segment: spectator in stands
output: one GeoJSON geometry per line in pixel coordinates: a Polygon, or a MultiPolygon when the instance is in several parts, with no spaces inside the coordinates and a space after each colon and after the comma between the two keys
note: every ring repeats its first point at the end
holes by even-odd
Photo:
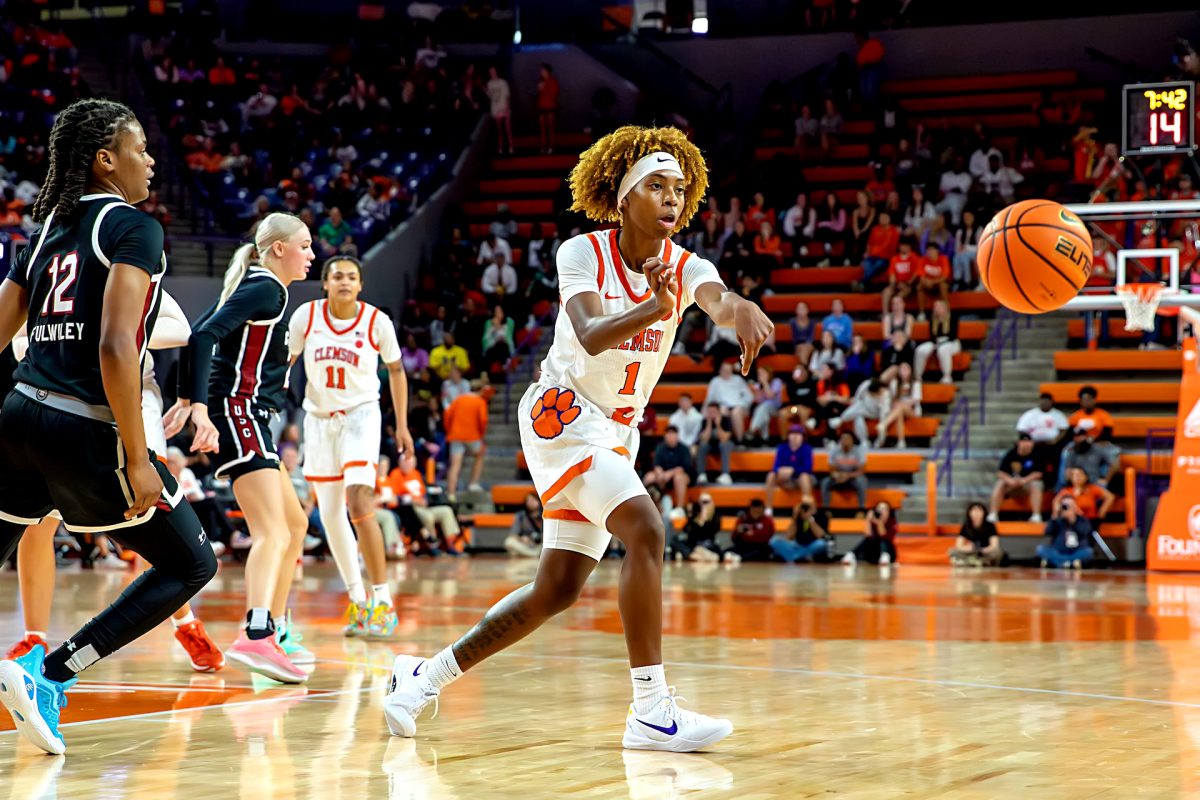
{"type": "Polygon", "coordinates": [[[969,159],[968,166],[969,173],[977,179],[981,178],[987,172],[991,158],[1002,159],[1002,154],[998,149],[990,145],[985,138],[981,136],[978,146],[972,153],[969,159]]]}
{"type": "Polygon", "coordinates": [[[906,418],[917,418],[921,416],[921,399],[920,384],[914,380],[913,372],[908,364],[901,364],[896,381],[889,387],[892,391],[892,401],[890,411],[881,421],[878,427],[875,444],[877,448],[884,446],[890,426],[895,424],[897,431],[897,447],[907,448],[905,422],[906,418]]]}
{"type": "Polygon", "coordinates": [[[954,236],[946,226],[944,216],[938,212],[930,222],[919,243],[922,251],[926,251],[930,244],[937,244],[940,255],[949,262],[954,258],[954,236]]]}
{"type": "Polygon", "coordinates": [[[669,425],[655,450],[651,470],[643,477],[644,484],[649,488],[656,488],[672,498],[674,513],[683,516],[687,491],[694,477],[695,468],[689,448],[681,442],[678,429],[669,425]]]}
{"type": "Polygon", "coordinates": [[[915,320],[914,316],[907,312],[903,298],[897,295],[891,297],[882,317],[882,334],[885,342],[891,342],[892,334],[897,330],[902,330],[908,338],[912,339],[915,320]]]}
{"type": "Polygon", "coordinates": [[[278,105],[278,100],[271,92],[267,83],[260,83],[257,92],[249,97],[242,106],[243,126],[250,127],[256,125],[260,120],[264,120],[272,115],[278,105]]]}
{"type": "Polygon", "coordinates": [[[710,380],[704,401],[706,406],[716,403],[720,408],[722,417],[730,419],[735,440],[739,442],[745,437],[747,421],[753,399],[753,394],[745,379],[734,371],[734,365],[726,360],[720,366],[718,374],[710,380]]]}
{"type": "Polygon", "coordinates": [[[878,215],[878,223],[871,228],[867,239],[863,265],[864,273],[859,289],[868,284],[878,275],[886,270],[900,243],[900,231],[892,222],[891,214],[882,210],[878,215]]]}
{"type": "Polygon", "coordinates": [[[987,510],[982,503],[974,502],[968,506],[966,518],[962,524],[954,545],[949,552],[950,562],[957,566],[998,566],[1004,558],[1004,553],[994,524],[986,518],[987,510]]]}
{"type": "Polygon", "coordinates": [[[727,236],[735,232],[737,222],[744,222],[744,216],[741,204],[740,198],[735,195],[729,198],[729,209],[722,214],[722,219],[727,236]]]}
{"type": "Polygon", "coordinates": [[[442,409],[447,409],[456,398],[473,390],[470,381],[465,378],[460,368],[456,366],[451,366],[448,376],[442,384],[440,393],[442,409]]]}
{"type": "Polygon", "coordinates": [[[357,249],[353,239],[353,231],[351,227],[345,220],[339,208],[331,207],[326,221],[319,229],[318,233],[320,249],[326,258],[337,254],[357,256],[357,249]]]}
{"type": "MultiPolygon", "coordinates": [[[[872,199],[872,204],[884,211],[888,196],[895,192],[895,185],[888,175],[887,168],[882,164],[877,162],[872,165],[873,176],[864,187],[872,199]]],[[[900,217],[893,217],[891,221],[895,222],[900,217]]]]}
{"type": "Polygon", "coordinates": [[[870,109],[875,107],[878,99],[882,78],[885,49],[881,41],[872,37],[865,31],[860,31],[855,34],[857,49],[855,58],[858,71],[859,89],[864,106],[870,109]]]}
{"type": "MultiPolygon", "coordinates": [[[[197,514],[215,549],[219,546],[223,552],[232,540],[233,530],[225,515],[225,510],[214,492],[205,490],[194,473],[187,465],[187,457],[179,447],[168,447],[166,455],[166,465],[168,470],[177,481],[179,489],[197,514]]],[[[222,552],[217,552],[219,558],[222,552]]]]}
{"type": "Polygon", "coordinates": [[[749,268],[753,259],[753,238],[747,233],[745,224],[743,220],[739,219],[732,224],[732,231],[725,238],[720,262],[723,272],[734,275],[741,275],[749,268]]]}
{"type": "Polygon", "coordinates": [[[671,549],[676,560],[687,560],[701,562],[717,562],[721,560],[722,549],[715,543],[720,530],[720,519],[716,514],[716,508],[712,496],[707,492],[702,492],[697,501],[688,507],[687,521],[682,531],[674,533],[671,539],[671,549]]]}
{"type": "Polygon", "coordinates": [[[841,413],[844,408],[851,403],[851,394],[848,384],[840,377],[832,363],[824,363],[817,372],[815,418],[820,421],[827,421],[841,413]]]}
{"type": "Polygon", "coordinates": [[[786,491],[799,490],[803,499],[811,502],[814,488],[813,452],[810,444],[806,441],[805,428],[801,425],[792,425],[788,430],[785,441],[777,448],[772,468],[767,474],[765,484],[765,502],[768,513],[773,513],[774,507],[773,501],[776,489],[782,489],[786,491]]]}
{"type": "Polygon", "coordinates": [[[819,122],[820,139],[823,156],[827,158],[831,156],[834,149],[837,145],[843,131],[844,124],[842,116],[832,98],[826,98],[824,105],[824,112],[819,122]]]}
{"type": "Polygon", "coordinates": [[[953,260],[953,289],[962,291],[975,289],[979,284],[975,266],[981,228],[977,225],[975,214],[972,210],[964,210],[962,214],[962,223],[955,232],[955,254],[953,260]]]}
{"type": "Polygon", "coordinates": [[[822,331],[828,331],[832,333],[838,346],[846,350],[851,345],[853,333],[853,319],[845,311],[845,306],[842,298],[834,298],[831,303],[831,313],[821,320],[822,331]]]}
{"type": "Polygon", "coordinates": [[[771,270],[782,266],[783,258],[783,251],[780,237],[775,233],[773,225],[765,220],[760,223],[759,234],[754,241],[754,251],[758,261],[758,275],[769,275],[771,270]]]}
{"type": "Polygon", "coordinates": [[[756,191],[753,196],[751,205],[746,211],[744,218],[748,227],[753,230],[759,230],[761,225],[765,221],[774,223],[776,216],[774,210],[768,207],[765,196],[762,191],[756,191]]]}
{"type": "Polygon", "coordinates": [[[741,351],[740,344],[737,339],[736,332],[730,333],[734,329],[718,326],[709,319],[706,323],[709,327],[709,334],[705,344],[704,355],[710,358],[718,371],[721,365],[739,356],[741,351]]]}
{"type": "Polygon", "coordinates": [[[1095,387],[1090,385],[1086,385],[1080,388],[1078,395],[1080,406],[1068,419],[1068,424],[1073,428],[1082,429],[1090,434],[1094,440],[1103,440],[1107,441],[1112,438],[1114,423],[1112,416],[1105,410],[1097,406],[1098,393],[1095,387]]]}
{"type": "Polygon", "coordinates": [[[958,226],[960,222],[972,188],[973,180],[971,173],[967,171],[965,159],[958,155],[947,170],[941,174],[939,187],[942,197],[935,207],[935,211],[940,214],[950,213],[952,225],[958,226]]]}
{"type": "Polygon", "coordinates": [[[845,379],[852,391],[858,388],[861,384],[874,376],[875,370],[875,355],[868,347],[863,336],[856,333],[852,339],[850,351],[846,354],[844,372],[845,379]]]}
{"type": "Polygon", "coordinates": [[[953,384],[953,358],[961,352],[961,343],[958,337],[958,317],[951,309],[948,303],[939,300],[934,303],[929,325],[930,340],[917,346],[914,361],[914,373],[919,381],[924,375],[926,364],[931,356],[936,355],[941,375],[940,383],[953,384]]]}
{"type": "Polygon", "coordinates": [[[913,293],[920,265],[920,259],[913,251],[911,240],[901,239],[898,248],[898,252],[890,259],[888,274],[888,284],[882,292],[882,308],[887,309],[891,307],[894,297],[906,298],[913,293]]]}
{"type": "Polygon", "coordinates": [[[753,441],[764,442],[769,438],[771,422],[783,405],[784,385],[782,378],[776,377],[772,368],[759,365],[756,371],[756,379],[749,384],[753,394],[753,405],[746,437],[753,441]]]}
{"type": "Polygon", "coordinates": [[[471,362],[465,349],[456,344],[454,334],[446,330],[443,334],[442,343],[434,347],[430,353],[429,360],[430,369],[442,380],[448,379],[452,369],[456,368],[463,373],[469,372],[471,368],[471,362]]]}
{"type": "Polygon", "coordinates": [[[699,435],[696,460],[697,476],[697,483],[702,485],[708,482],[707,472],[708,456],[714,449],[719,453],[721,470],[716,482],[721,485],[728,485],[732,483],[730,472],[730,457],[733,449],[732,426],[729,418],[721,413],[721,406],[716,403],[706,403],[703,415],[703,425],[699,435]]]}
{"type": "MultiPolygon", "coordinates": [[[[836,192],[828,192],[823,201],[818,207],[816,216],[817,220],[815,238],[823,243],[824,253],[829,257],[835,244],[847,245],[850,238],[850,232],[848,226],[848,216],[838,197],[836,192]]],[[[825,258],[821,263],[822,266],[829,266],[829,259],[825,258]]]]}
{"type": "Polygon", "coordinates": [[[936,244],[930,242],[920,263],[916,287],[918,311],[917,321],[926,321],[925,308],[928,298],[937,298],[949,304],[949,283],[951,272],[949,261],[936,244]]]}
{"type": "Polygon", "coordinates": [[[1014,168],[1004,166],[1002,158],[999,154],[993,154],[988,157],[987,167],[982,175],[978,176],[981,187],[986,193],[995,197],[1000,201],[1000,205],[1006,205],[1013,202],[1015,194],[1015,186],[1024,181],[1024,176],[1014,168]]]}
{"type": "Polygon", "coordinates": [[[1080,468],[1099,485],[1107,489],[1113,473],[1113,468],[1118,462],[1119,450],[1109,443],[1096,442],[1094,430],[1081,427],[1075,427],[1072,440],[1063,450],[1060,465],[1060,472],[1057,486],[1061,488],[1067,485],[1067,474],[1073,468],[1080,468]]]}
{"type": "Polygon", "coordinates": [[[479,483],[486,452],[484,441],[488,424],[487,402],[478,394],[469,392],[458,396],[445,412],[446,440],[449,444],[450,462],[447,478],[447,490],[451,502],[455,502],[460,474],[466,453],[470,452],[474,459],[468,489],[472,492],[480,492],[484,489],[479,483]]]}
{"type": "Polygon", "coordinates": [[[429,363],[429,352],[418,345],[415,335],[408,333],[405,343],[401,350],[401,359],[406,373],[411,376],[428,367],[429,363]]]}
{"type": "Polygon", "coordinates": [[[680,396],[677,408],[668,418],[668,424],[676,428],[681,442],[688,448],[694,448],[699,440],[700,432],[703,426],[703,415],[694,405],[694,401],[691,395],[683,392],[680,396]]]}
{"type": "Polygon", "coordinates": [[[793,348],[799,364],[808,365],[813,352],[815,339],[815,321],[810,317],[808,304],[802,301],[796,304],[794,316],[790,321],[793,348]]]}
{"type": "Polygon", "coordinates": [[[881,353],[879,378],[883,384],[889,386],[898,379],[901,368],[906,364],[910,369],[914,366],[915,350],[911,340],[902,328],[892,328],[890,340],[881,353]]]}
{"type": "Polygon", "coordinates": [[[869,236],[877,220],[877,211],[871,203],[869,194],[863,190],[859,190],[856,194],[856,205],[850,216],[851,230],[851,243],[852,249],[849,257],[856,262],[862,260],[866,254],[869,236]]]}
{"type": "Polygon", "coordinates": [[[514,150],[513,143],[511,121],[511,91],[509,83],[500,76],[496,67],[492,66],[488,70],[488,80],[486,84],[486,92],[490,105],[490,115],[494,123],[498,154],[506,154],[512,155],[514,150]]]}
{"type": "Polygon", "coordinates": [[[538,114],[541,153],[550,154],[554,151],[560,88],[559,83],[554,75],[552,66],[547,63],[542,63],[539,69],[539,80],[537,86],[537,95],[536,106],[538,114]]]}
{"type": "Polygon", "coordinates": [[[1028,434],[1036,446],[1055,447],[1063,438],[1063,434],[1071,427],[1065,415],[1054,407],[1053,396],[1043,391],[1039,396],[1038,405],[1024,412],[1018,420],[1016,426],[1017,433],[1028,434]]]}
{"type": "MultiPolygon", "coordinates": [[[[837,343],[834,332],[825,327],[821,334],[819,346],[813,353],[809,362],[810,371],[814,373],[820,373],[822,367],[827,364],[831,365],[838,373],[845,368],[845,355],[841,346],[837,343]]],[[[851,344],[853,340],[851,336],[851,344]]]]}
{"type": "Polygon", "coordinates": [[[506,263],[512,264],[513,260],[513,252],[510,243],[491,229],[480,244],[476,263],[482,267],[496,262],[498,255],[503,254],[506,263]]]}
{"type": "Polygon", "coordinates": [[[891,391],[881,379],[873,378],[859,385],[849,406],[839,416],[829,420],[831,429],[838,429],[844,422],[852,422],[858,440],[864,442],[868,441],[867,419],[881,421],[888,416],[891,406],[891,391]]]}
{"type": "Polygon", "coordinates": [[[736,524],[732,534],[732,549],[733,557],[726,559],[736,563],[744,560],[755,561],[769,561],[773,553],[770,541],[775,534],[774,518],[766,512],[765,502],[759,498],[754,498],[750,501],[748,509],[739,512],[736,524]]]}
{"type": "Polygon", "coordinates": [[[430,505],[424,478],[417,468],[415,454],[406,452],[401,456],[399,481],[392,481],[398,502],[403,506],[409,506],[420,523],[420,539],[428,546],[436,541],[435,537],[440,535],[444,545],[445,552],[452,553],[458,552],[452,545],[461,535],[461,526],[452,508],[446,505],[430,505]]]}
{"type": "MultiPolygon", "coordinates": [[[[510,241],[517,237],[519,231],[519,227],[508,204],[502,202],[497,205],[496,217],[489,225],[489,232],[493,233],[498,237],[510,241]]],[[[511,264],[513,260],[510,255],[508,260],[511,264]]]]}
{"type": "Polygon", "coordinates": [[[808,104],[802,104],[798,114],[794,121],[794,145],[798,151],[801,158],[814,151],[820,141],[820,120],[813,116],[811,108],[808,104]]]}
{"type": "Polygon", "coordinates": [[[515,268],[508,262],[507,258],[503,252],[497,252],[492,261],[484,270],[480,282],[480,288],[490,304],[498,307],[506,298],[510,298],[516,294],[518,287],[518,277],[515,268]]]}
{"type": "Polygon", "coordinates": [[[1092,533],[1089,523],[1080,514],[1074,499],[1070,497],[1064,497],[1059,503],[1057,511],[1058,515],[1047,523],[1045,533],[1050,543],[1037,546],[1037,554],[1041,560],[1041,566],[1045,568],[1048,564],[1057,568],[1072,567],[1079,569],[1093,558],[1094,552],[1089,543],[1092,533]]]}
{"type": "Polygon", "coordinates": [[[828,460],[829,473],[820,482],[822,507],[829,509],[831,500],[831,492],[835,489],[853,489],[857,492],[859,509],[866,506],[867,481],[866,476],[866,455],[854,434],[848,431],[844,431],[839,434],[838,443],[829,447],[828,460]]]}
{"type": "Polygon", "coordinates": [[[717,264],[721,262],[723,230],[720,225],[720,220],[718,216],[711,216],[702,221],[701,227],[697,229],[687,238],[685,246],[697,256],[717,264]]]}
{"type": "Polygon", "coordinates": [[[898,530],[898,524],[890,504],[885,501],[881,501],[868,511],[865,522],[865,536],[855,547],[843,557],[842,563],[853,566],[859,561],[886,567],[897,560],[895,541],[898,530]]]}
{"type": "Polygon", "coordinates": [[[1037,454],[1032,440],[1028,434],[1018,434],[1018,441],[1001,459],[997,468],[997,479],[992,492],[988,519],[993,522],[998,521],[1000,508],[1004,500],[1009,497],[1028,498],[1031,510],[1030,522],[1040,523],[1044,488],[1043,477],[1043,467],[1037,454]]]}
{"type": "Polygon", "coordinates": [[[440,304],[435,311],[434,319],[429,322],[428,329],[428,335],[431,348],[436,348],[444,343],[444,336],[447,331],[447,322],[448,312],[446,306],[440,304]]]}
{"type": "Polygon", "coordinates": [[[797,363],[788,378],[786,387],[787,403],[781,408],[778,420],[778,429],[782,431],[787,430],[793,424],[801,424],[811,429],[815,427],[816,385],[808,368],[802,363],[797,363]]]}
{"type": "MultiPolygon", "coordinates": [[[[807,195],[802,192],[797,195],[795,204],[786,211],[782,219],[783,234],[793,246],[793,256],[802,256],[808,253],[807,245],[815,234],[816,224],[816,210],[808,202],[807,195]]],[[[793,264],[798,266],[798,261],[793,264]]]]}
{"type": "Polygon", "coordinates": [[[503,306],[498,304],[493,307],[493,313],[484,328],[482,343],[483,363],[493,383],[503,383],[509,359],[515,350],[513,335],[515,326],[512,318],[507,317],[503,306]]]}
{"type": "Polygon", "coordinates": [[[1059,516],[1062,507],[1060,502],[1067,497],[1073,498],[1079,514],[1091,524],[1093,530],[1099,530],[1100,524],[1107,515],[1115,501],[1115,495],[1104,487],[1090,481],[1088,473],[1082,468],[1074,466],[1067,469],[1067,484],[1054,498],[1054,516],[1059,516]]]}
{"type": "Polygon", "coordinates": [[[770,544],[775,554],[786,563],[796,563],[800,561],[810,561],[828,556],[833,550],[834,541],[827,531],[827,516],[823,511],[815,509],[812,500],[808,498],[803,500],[795,506],[792,518],[786,530],[772,537],[770,544]]]}
{"type": "Polygon", "coordinates": [[[932,203],[926,199],[922,187],[914,185],[911,189],[911,198],[904,215],[903,222],[903,235],[909,237],[920,239],[926,232],[937,213],[932,203]]]}

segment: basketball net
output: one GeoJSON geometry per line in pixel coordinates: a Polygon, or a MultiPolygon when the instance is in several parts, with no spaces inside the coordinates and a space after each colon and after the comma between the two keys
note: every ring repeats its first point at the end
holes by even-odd
{"type": "Polygon", "coordinates": [[[1155,318],[1164,286],[1156,283],[1138,283],[1121,285],[1116,287],[1117,294],[1123,305],[1126,313],[1125,331],[1152,331],[1155,327],[1155,318]]]}

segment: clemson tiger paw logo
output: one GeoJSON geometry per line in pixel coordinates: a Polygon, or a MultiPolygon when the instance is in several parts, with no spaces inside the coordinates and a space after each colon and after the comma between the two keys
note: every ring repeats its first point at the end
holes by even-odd
{"type": "Polygon", "coordinates": [[[571,390],[561,390],[557,388],[550,388],[537,400],[531,412],[534,432],[544,439],[551,439],[560,435],[566,426],[575,420],[581,413],[582,409],[575,404],[575,393],[571,390]]]}

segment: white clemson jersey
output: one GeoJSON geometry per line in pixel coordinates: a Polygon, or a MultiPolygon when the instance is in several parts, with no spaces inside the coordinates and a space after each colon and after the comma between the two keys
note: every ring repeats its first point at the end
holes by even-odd
{"type": "Polygon", "coordinates": [[[561,245],[556,256],[563,312],[558,315],[552,345],[542,365],[541,383],[571,388],[613,417],[633,425],[641,415],[667,363],[683,313],[693,304],[695,289],[706,283],[724,285],[715,265],[666,240],[658,257],[675,268],[676,309],[617,347],[591,357],[579,341],[564,307],[572,297],[587,292],[598,293],[604,315],[617,314],[648,300],[653,296],[644,276],[628,269],[618,251],[616,229],[575,236],[561,245]]]}
{"type": "Polygon", "coordinates": [[[359,302],[356,318],[350,319],[337,319],[332,316],[327,300],[316,300],[301,305],[293,315],[289,324],[289,348],[292,358],[303,353],[307,382],[303,407],[308,412],[326,415],[346,411],[366,403],[377,403],[380,396],[379,362],[392,363],[400,359],[401,354],[395,330],[388,315],[367,303],[359,302]]]}

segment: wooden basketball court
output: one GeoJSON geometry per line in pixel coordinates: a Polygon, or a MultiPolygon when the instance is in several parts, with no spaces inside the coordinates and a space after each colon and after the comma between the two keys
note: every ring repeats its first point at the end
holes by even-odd
{"type": "MultiPolygon", "coordinates": [[[[0,799],[53,800],[72,798],[472,798],[847,797],[1082,798],[1176,797],[1200,790],[1200,670],[1192,641],[1200,621],[1200,578],[1119,572],[985,571],[906,565],[883,571],[873,567],[668,565],[665,615],[667,675],[691,708],[733,719],[736,733],[706,755],[626,753],[619,746],[630,690],[617,604],[618,561],[603,562],[578,606],[525,642],[469,674],[445,692],[437,719],[422,718],[416,741],[389,737],[380,709],[394,651],[433,653],[508,590],[532,578],[534,562],[483,558],[412,563],[396,568],[403,626],[394,645],[343,639],[340,633],[343,594],[331,563],[308,568],[297,586],[295,613],[320,663],[303,689],[260,681],[231,666],[213,676],[193,674],[167,625],[85,673],[64,714],[68,755],[52,758],[17,739],[7,719],[0,723],[0,799]]],[[[117,594],[129,573],[61,571],[51,637],[55,642],[117,594]]],[[[241,569],[226,565],[196,605],[217,642],[227,645],[241,616],[241,569]]],[[[15,574],[0,573],[0,635],[6,644],[22,635],[15,574]]]]}

